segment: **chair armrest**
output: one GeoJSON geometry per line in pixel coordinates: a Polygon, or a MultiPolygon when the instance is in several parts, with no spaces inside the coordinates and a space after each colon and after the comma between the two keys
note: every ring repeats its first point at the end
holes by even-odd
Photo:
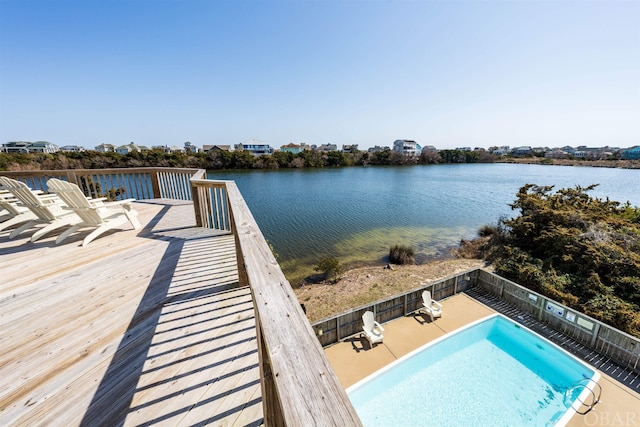
{"type": "Polygon", "coordinates": [[[381,332],[384,332],[384,329],[381,324],[376,321],[375,323],[374,321],[374,327],[378,328],[381,332]]]}
{"type": "Polygon", "coordinates": [[[438,308],[442,309],[443,305],[442,307],[442,304],[434,300],[432,300],[432,304],[437,306],[438,308]]]}

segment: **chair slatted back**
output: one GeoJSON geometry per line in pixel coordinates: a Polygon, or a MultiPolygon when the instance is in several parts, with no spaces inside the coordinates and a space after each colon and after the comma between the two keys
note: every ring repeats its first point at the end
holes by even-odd
{"type": "Polygon", "coordinates": [[[432,300],[430,291],[424,291],[422,294],[423,301],[425,305],[430,306],[431,306],[431,302],[432,300]]]}
{"type": "Polygon", "coordinates": [[[375,320],[373,312],[369,311],[367,311],[363,314],[362,319],[364,324],[364,328],[368,331],[370,331],[373,329],[375,320]]]}
{"type": "Polygon", "coordinates": [[[64,201],[66,205],[76,213],[82,220],[85,225],[92,226],[98,226],[104,223],[104,222],[98,211],[98,208],[94,207],[76,184],[71,183],[54,178],[52,178],[47,181],[47,185],[50,190],[55,192],[58,197],[64,201]]]}
{"type": "Polygon", "coordinates": [[[37,195],[24,183],[4,176],[0,176],[0,185],[10,192],[19,200],[21,204],[30,209],[40,220],[47,221],[53,221],[64,213],[60,205],[51,201],[45,202],[37,195]]]}
{"type": "Polygon", "coordinates": [[[8,191],[4,192],[0,191],[0,207],[8,211],[11,216],[16,216],[21,214],[21,211],[15,203],[16,199],[8,191]]]}

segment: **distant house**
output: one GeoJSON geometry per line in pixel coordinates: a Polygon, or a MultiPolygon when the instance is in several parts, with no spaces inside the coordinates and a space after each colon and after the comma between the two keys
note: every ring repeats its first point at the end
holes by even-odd
{"type": "Polygon", "coordinates": [[[289,143],[289,144],[281,146],[280,151],[283,152],[289,152],[293,154],[298,154],[303,151],[304,147],[301,145],[296,144],[292,143],[289,143]]]}
{"type": "Polygon", "coordinates": [[[131,142],[131,143],[117,147],[115,150],[117,153],[125,155],[131,152],[138,152],[143,151],[143,147],[139,146],[133,142],[131,142]]]}
{"type": "Polygon", "coordinates": [[[231,146],[229,145],[203,145],[203,150],[204,152],[223,151],[231,151],[231,146]]]}
{"type": "Polygon", "coordinates": [[[568,154],[561,149],[559,148],[555,148],[555,149],[547,151],[545,154],[545,158],[556,159],[564,159],[568,157],[568,154]]]}
{"type": "Polygon", "coordinates": [[[234,149],[238,151],[248,151],[255,156],[260,156],[265,154],[269,155],[273,154],[274,150],[270,145],[264,143],[258,140],[253,139],[243,143],[234,145],[234,149]]]}
{"type": "Polygon", "coordinates": [[[470,152],[472,151],[471,147],[457,147],[455,150],[457,151],[470,152]]]}
{"type": "Polygon", "coordinates": [[[59,150],[63,152],[83,152],[87,150],[83,147],[75,145],[67,145],[60,147],[60,149],[59,150]]]}
{"type": "Polygon", "coordinates": [[[624,159],[629,160],[633,160],[640,159],[640,146],[635,146],[633,147],[621,150],[621,158],[624,159]]]}
{"type": "Polygon", "coordinates": [[[358,144],[352,144],[348,145],[343,145],[342,148],[342,152],[345,153],[354,153],[358,151],[358,144]]]}
{"type": "Polygon", "coordinates": [[[159,150],[165,153],[170,154],[175,153],[182,152],[182,148],[179,147],[174,145],[170,147],[165,145],[166,146],[152,146],[151,149],[154,150],[159,150]]]}
{"type": "Polygon", "coordinates": [[[368,152],[371,153],[381,152],[386,150],[390,150],[390,147],[387,146],[383,147],[377,145],[368,149],[368,152]]]}
{"type": "Polygon", "coordinates": [[[110,144],[101,144],[95,147],[95,151],[107,153],[105,152],[115,152],[116,147],[114,145],[110,144]]]}
{"type": "Polygon", "coordinates": [[[198,150],[197,146],[194,145],[190,142],[188,141],[184,143],[184,152],[186,153],[190,153],[195,154],[199,151],[198,150]]]}
{"type": "Polygon", "coordinates": [[[488,149],[489,152],[498,156],[502,156],[507,154],[511,151],[509,146],[493,146],[488,149]]]}
{"type": "Polygon", "coordinates": [[[531,156],[533,153],[532,148],[529,146],[523,146],[519,147],[514,147],[511,151],[512,155],[517,157],[522,156],[531,156]]]}
{"type": "Polygon", "coordinates": [[[17,142],[7,142],[2,145],[2,151],[8,153],[19,153],[24,154],[29,153],[29,146],[32,144],[29,142],[19,141],[17,142]]]}
{"type": "Polygon", "coordinates": [[[28,147],[29,152],[36,152],[49,154],[54,153],[59,151],[59,147],[55,144],[45,141],[38,141],[30,144],[28,147]]]}
{"type": "Polygon", "coordinates": [[[401,153],[406,156],[415,156],[418,152],[418,145],[415,141],[411,140],[401,139],[403,140],[398,140],[394,141],[393,147],[393,151],[396,152],[401,153]]]}
{"type": "Polygon", "coordinates": [[[333,151],[337,151],[337,145],[335,144],[324,144],[317,147],[316,148],[317,151],[324,152],[333,151]]]}

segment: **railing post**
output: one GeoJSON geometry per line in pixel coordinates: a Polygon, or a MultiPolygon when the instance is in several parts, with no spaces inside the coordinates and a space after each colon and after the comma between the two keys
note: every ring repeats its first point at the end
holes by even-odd
{"type": "MultiPolygon", "coordinates": [[[[191,182],[191,191],[193,203],[195,218],[197,228],[198,227],[203,227],[203,223],[201,215],[201,211],[199,193],[199,187],[197,187],[195,183],[191,182]]],[[[205,189],[209,191],[209,189],[205,189]]]]}
{"type": "Polygon", "coordinates": [[[158,171],[157,169],[154,169],[150,171],[150,178],[152,187],[153,195],[154,198],[160,198],[162,197],[159,184],[158,171]]]}

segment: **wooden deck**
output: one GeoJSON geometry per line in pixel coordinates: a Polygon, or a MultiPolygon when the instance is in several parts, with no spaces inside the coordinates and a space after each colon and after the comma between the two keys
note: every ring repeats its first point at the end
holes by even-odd
{"type": "Polygon", "coordinates": [[[253,302],[248,287],[239,288],[235,248],[233,236],[195,227],[192,202],[149,200],[135,203],[143,229],[136,231],[129,228],[103,235],[84,248],[79,245],[86,232],[80,232],[61,245],[54,245],[55,235],[33,243],[28,242],[27,235],[9,241],[7,230],[0,233],[0,425],[165,425],[178,426],[210,424],[221,425],[261,425],[263,417],[253,302]]]}

